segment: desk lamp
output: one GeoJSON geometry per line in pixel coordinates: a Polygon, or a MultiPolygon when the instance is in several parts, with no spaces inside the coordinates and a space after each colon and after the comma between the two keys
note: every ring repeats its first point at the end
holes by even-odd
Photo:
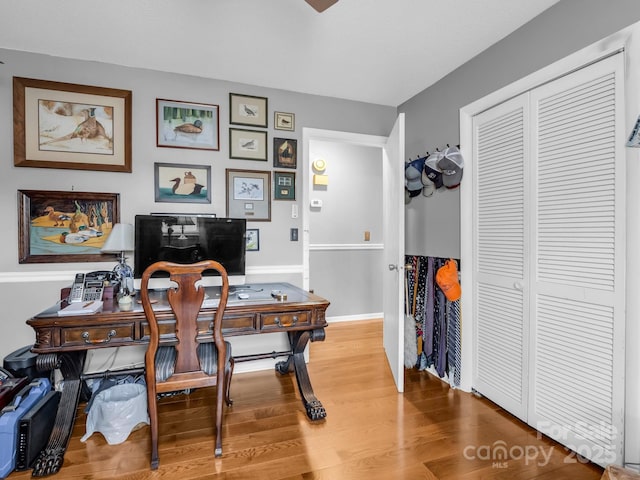
{"type": "Polygon", "coordinates": [[[185,234],[184,233],[184,226],[187,225],[195,225],[195,223],[191,217],[187,216],[178,216],[177,219],[176,225],[180,225],[181,227],[181,235],[177,238],[180,240],[186,240],[187,238],[185,234]]]}
{"type": "Polygon", "coordinates": [[[133,225],[116,223],[100,251],[106,253],[119,253],[118,265],[114,267],[113,271],[117,277],[120,283],[120,295],[127,296],[133,291],[133,270],[126,262],[125,251],[134,251],[134,238],[133,225]]]}

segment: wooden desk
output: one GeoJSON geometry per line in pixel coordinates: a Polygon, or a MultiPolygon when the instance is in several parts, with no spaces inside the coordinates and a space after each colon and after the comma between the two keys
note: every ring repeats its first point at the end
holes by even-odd
{"type": "MultiPolygon", "coordinates": [[[[130,311],[121,310],[116,302],[105,302],[102,312],[86,316],[58,316],[58,310],[66,305],[57,304],[26,321],[35,330],[36,338],[32,351],[39,354],[36,360],[37,368],[43,371],[60,368],[65,380],[56,422],[48,444],[39,457],[33,472],[33,476],[43,476],[58,472],[61,467],[73,426],[82,384],[82,374],[86,353],[89,349],[145,344],[148,340],[148,325],[141,305],[135,300],[130,311]]],[[[320,420],[327,416],[321,403],[314,395],[304,358],[304,351],[309,341],[324,341],[325,314],[329,301],[286,283],[266,283],[232,287],[223,322],[224,337],[280,332],[287,332],[290,350],[278,352],[257,352],[251,355],[233,356],[236,362],[268,358],[287,357],[275,365],[279,374],[294,372],[307,416],[312,420],[320,420]],[[283,300],[275,299],[271,292],[279,292],[287,297],[283,300]],[[248,298],[239,300],[238,293],[247,294],[248,298]]],[[[161,327],[162,343],[169,344],[175,342],[174,327],[175,321],[166,299],[166,292],[154,292],[161,327]]],[[[207,296],[199,320],[199,334],[204,338],[211,333],[210,324],[214,317],[215,306],[207,306],[219,293],[219,287],[207,287],[207,296]]]]}

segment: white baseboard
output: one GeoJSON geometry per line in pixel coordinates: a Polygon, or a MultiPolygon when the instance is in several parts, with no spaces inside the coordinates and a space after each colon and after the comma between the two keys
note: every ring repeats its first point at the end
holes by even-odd
{"type": "Polygon", "coordinates": [[[351,321],[360,321],[376,319],[382,319],[384,315],[381,311],[377,313],[371,313],[354,315],[334,316],[326,318],[327,323],[335,323],[351,321]]]}

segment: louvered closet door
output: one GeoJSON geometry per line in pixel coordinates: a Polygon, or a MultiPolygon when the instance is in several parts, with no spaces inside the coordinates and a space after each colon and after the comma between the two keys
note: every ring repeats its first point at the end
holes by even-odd
{"type": "Polygon", "coordinates": [[[528,93],[475,117],[473,121],[474,141],[474,207],[473,220],[476,237],[474,243],[475,299],[476,324],[475,341],[476,358],[473,384],[474,389],[521,419],[526,420],[528,393],[528,299],[526,295],[528,274],[528,245],[529,229],[525,221],[528,214],[526,198],[528,194],[525,167],[528,162],[528,93]]]}
{"type": "Polygon", "coordinates": [[[625,196],[623,109],[623,54],[618,54],[537,89],[531,92],[532,134],[531,176],[534,202],[533,234],[535,241],[531,279],[531,342],[529,424],[601,465],[622,460],[624,405],[624,283],[625,196]]]}

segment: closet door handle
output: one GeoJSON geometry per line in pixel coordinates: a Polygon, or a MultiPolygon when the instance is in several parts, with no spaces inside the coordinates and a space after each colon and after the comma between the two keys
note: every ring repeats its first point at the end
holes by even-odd
{"type": "Polygon", "coordinates": [[[523,291],[523,284],[519,281],[515,281],[513,285],[514,289],[521,291],[523,291]]]}

